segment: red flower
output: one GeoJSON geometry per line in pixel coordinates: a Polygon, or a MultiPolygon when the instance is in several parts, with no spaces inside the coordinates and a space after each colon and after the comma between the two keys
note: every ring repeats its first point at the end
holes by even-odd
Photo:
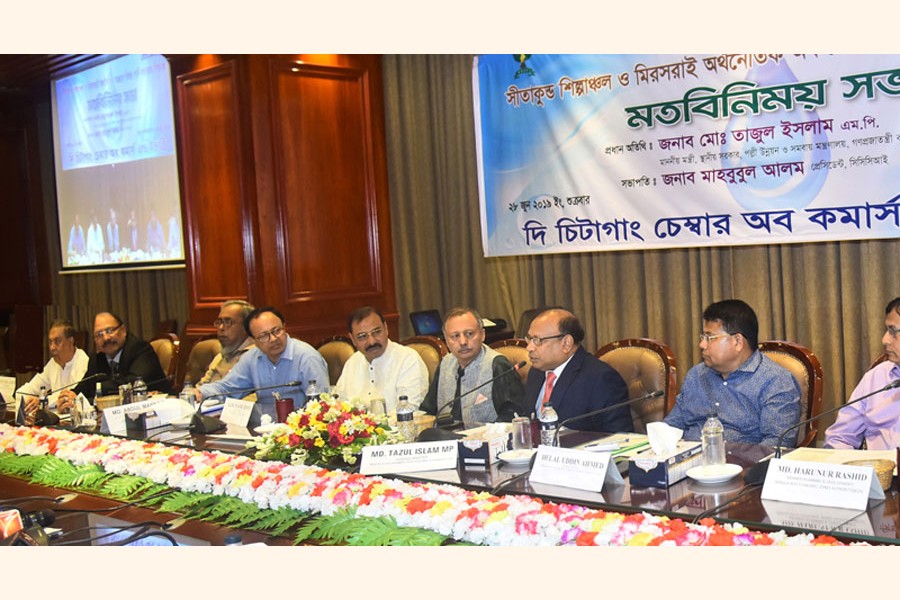
{"type": "Polygon", "coordinates": [[[577,536],[575,541],[577,546],[587,546],[594,545],[597,532],[583,532],[577,536]]]}
{"type": "Polygon", "coordinates": [[[408,503],[406,508],[409,513],[414,514],[426,511],[430,509],[435,505],[434,501],[423,500],[419,498],[414,498],[408,503]]]}

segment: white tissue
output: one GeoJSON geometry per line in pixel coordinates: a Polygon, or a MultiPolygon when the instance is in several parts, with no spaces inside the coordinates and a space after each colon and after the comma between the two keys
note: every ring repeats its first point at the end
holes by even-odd
{"type": "Polygon", "coordinates": [[[683,430],[670,426],[663,422],[653,422],[647,424],[647,432],[649,444],[656,455],[664,455],[674,452],[680,439],[682,438],[683,430]]]}

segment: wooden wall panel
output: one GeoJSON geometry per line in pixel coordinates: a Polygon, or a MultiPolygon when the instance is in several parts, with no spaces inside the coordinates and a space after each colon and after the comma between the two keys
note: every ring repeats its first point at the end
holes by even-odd
{"type": "Polygon", "coordinates": [[[242,115],[240,68],[233,60],[176,77],[179,125],[182,195],[187,232],[188,264],[192,327],[203,332],[208,331],[221,303],[226,299],[239,298],[254,302],[254,284],[256,259],[252,179],[248,186],[246,179],[252,176],[253,156],[245,150],[245,134],[242,130],[242,115]]]}

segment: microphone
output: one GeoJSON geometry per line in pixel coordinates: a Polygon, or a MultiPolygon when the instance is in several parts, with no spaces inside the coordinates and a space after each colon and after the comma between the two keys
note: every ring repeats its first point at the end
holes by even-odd
{"type": "Polygon", "coordinates": [[[423,442],[430,441],[445,441],[455,439],[459,439],[464,437],[444,429],[447,426],[453,424],[452,415],[452,406],[463,397],[468,395],[489,384],[508,375],[513,372],[516,372],[526,365],[526,361],[522,360],[511,368],[497,376],[493,377],[465,392],[455,396],[436,410],[435,426],[422,431],[417,438],[417,441],[423,442]],[[445,420],[439,425],[437,415],[440,415],[447,406],[451,407],[451,418],[449,423],[445,420]]]}
{"type": "Polygon", "coordinates": [[[204,402],[213,398],[219,398],[224,397],[230,394],[246,394],[273,389],[289,387],[301,387],[301,382],[296,380],[281,384],[236,390],[211,395],[201,399],[196,410],[191,419],[188,429],[191,433],[200,434],[210,434],[227,429],[227,424],[219,418],[201,414],[201,409],[204,402]]]}
{"type": "MultiPolygon", "coordinates": [[[[54,412],[42,407],[35,412],[34,424],[37,426],[52,426],[57,425],[60,421],[60,417],[54,412]]],[[[60,387],[47,393],[47,396],[60,392],[80,384],[97,378],[106,374],[97,373],[83,378],[82,379],[60,387]]],[[[19,396],[39,397],[39,395],[32,393],[19,391],[19,396]]]]}
{"type": "MultiPolygon", "coordinates": [[[[796,424],[784,430],[779,437],[777,443],[775,451],[775,458],[781,458],[782,451],[781,447],[785,437],[789,432],[812,421],[832,413],[837,412],[846,407],[883,392],[900,387],[900,379],[896,379],[879,389],[871,392],[835,408],[827,410],[813,417],[800,421],[796,424]]],[[[769,459],[759,462],[748,468],[744,476],[745,484],[754,485],[762,484],[765,479],[769,465],[769,459]]]]}
{"type": "Polygon", "coordinates": [[[660,389],[648,393],[641,396],[611,405],[592,411],[579,415],[568,418],[558,423],[553,432],[553,443],[557,443],[559,431],[562,427],[574,421],[593,416],[607,412],[630,405],[637,402],[661,396],[664,394],[664,390],[660,389]]]}

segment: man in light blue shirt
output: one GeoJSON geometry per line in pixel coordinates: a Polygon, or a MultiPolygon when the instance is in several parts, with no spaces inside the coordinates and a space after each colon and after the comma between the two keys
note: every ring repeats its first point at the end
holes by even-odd
{"type": "Polygon", "coordinates": [[[286,386],[257,392],[257,400],[250,422],[250,426],[258,424],[262,414],[268,414],[276,421],[275,403],[273,393],[278,392],[282,398],[293,398],[295,410],[305,405],[306,399],[303,390],[310,380],[328,382],[328,373],[326,361],[311,345],[287,335],[282,314],[272,307],[261,307],[251,312],[244,321],[244,326],[249,336],[255,340],[256,346],[247,351],[222,380],[197,387],[197,394],[203,398],[232,395],[245,396],[251,389],[282,385],[299,380],[299,385],[292,387],[286,386]]]}
{"type": "MultiPolygon", "coordinates": [[[[799,422],[801,411],[799,384],[789,372],[758,351],[758,322],[753,309],[741,300],[726,300],[711,304],[703,313],[703,333],[699,336],[702,362],[689,369],[674,407],[664,420],[667,424],[684,430],[683,439],[700,441],[702,428],[710,412],[716,411],[724,427],[725,440],[774,446],[783,432],[799,422]]],[[[795,446],[797,436],[787,436],[783,446],[795,446]]]]}

